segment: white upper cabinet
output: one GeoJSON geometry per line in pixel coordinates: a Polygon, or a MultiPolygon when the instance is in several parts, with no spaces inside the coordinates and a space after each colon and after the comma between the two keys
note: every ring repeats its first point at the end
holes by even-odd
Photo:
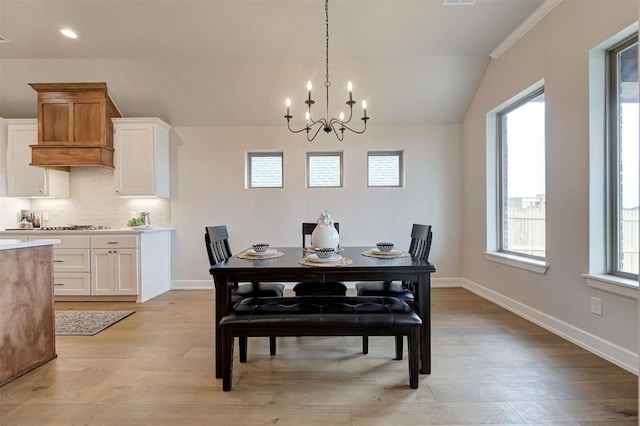
{"type": "Polygon", "coordinates": [[[168,198],[170,194],[169,161],[169,131],[171,126],[157,118],[113,118],[114,130],[115,168],[115,183],[117,195],[127,197],[159,197],[168,198]]]}
{"type": "Polygon", "coordinates": [[[69,198],[69,172],[46,169],[30,165],[31,161],[31,145],[37,144],[38,130],[36,119],[12,119],[6,120],[7,128],[7,197],[30,197],[69,198]]]}

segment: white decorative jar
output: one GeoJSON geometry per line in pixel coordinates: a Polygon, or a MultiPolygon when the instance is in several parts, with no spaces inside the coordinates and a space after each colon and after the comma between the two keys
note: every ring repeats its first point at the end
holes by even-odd
{"type": "Polygon", "coordinates": [[[334,222],[326,209],[323,209],[317,220],[317,226],[313,231],[311,237],[311,241],[313,248],[330,248],[337,249],[339,242],[339,234],[334,226],[334,222]]]}

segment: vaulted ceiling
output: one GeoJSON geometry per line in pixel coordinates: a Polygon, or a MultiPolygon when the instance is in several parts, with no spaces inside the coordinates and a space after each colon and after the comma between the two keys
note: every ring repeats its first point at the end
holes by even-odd
{"type": "MultiPolygon", "coordinates": [[[[294,122],[302,119],[307,80],[313,80],[317,108],[325,110],[325,8],[322,0],[0,0],[0,35],[11,41],[0,45],[0,118],[36,117],[36,94],[27,83],[104,81],[123,116],[158,116],[176,126],[255,126],[284,124],[285,97],[291,97],[294,122]],[[66,39],[57,32],[61,27],[72,27],[80,37],[75,40],[66,39]]],[[[489,61],[491,52],[542,4],[544,0],[476,0],[473,6],[444,6],[442,0],[329,0],[330,39],[329,74],[332,116],[345,109],[346,82],[353,81],[355,100],[367,99],[370,124],[461,123],[489,61]]]]}

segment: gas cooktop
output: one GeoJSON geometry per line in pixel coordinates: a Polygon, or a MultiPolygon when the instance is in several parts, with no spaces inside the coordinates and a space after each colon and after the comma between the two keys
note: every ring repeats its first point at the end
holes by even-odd
{"type": "Polygon", "coordinates": [[[41,227],[40,230],[47,231],[65,231],[86,230],[102,230],[111,228],[110,226],[92,225],[69,225],[67,226],[45,227],[41,227]]]}

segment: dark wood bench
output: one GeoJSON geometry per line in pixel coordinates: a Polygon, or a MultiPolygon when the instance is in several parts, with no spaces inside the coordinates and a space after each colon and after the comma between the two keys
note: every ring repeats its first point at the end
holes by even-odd
{"type": "Polygon", "coordinates": [[[407,336],[410,388],[418,388],[419,332],[422,321],[412,308],[397,298],[387,297],[361,296],[357,297],[327,296],[323,297],[270,297],[245,299],[234,306],[233,311],[226,315],[220,322],[222,333],[222,365],[223,391],[231,391],[234,347],[234,337],[299,336],[407,336]]]}

